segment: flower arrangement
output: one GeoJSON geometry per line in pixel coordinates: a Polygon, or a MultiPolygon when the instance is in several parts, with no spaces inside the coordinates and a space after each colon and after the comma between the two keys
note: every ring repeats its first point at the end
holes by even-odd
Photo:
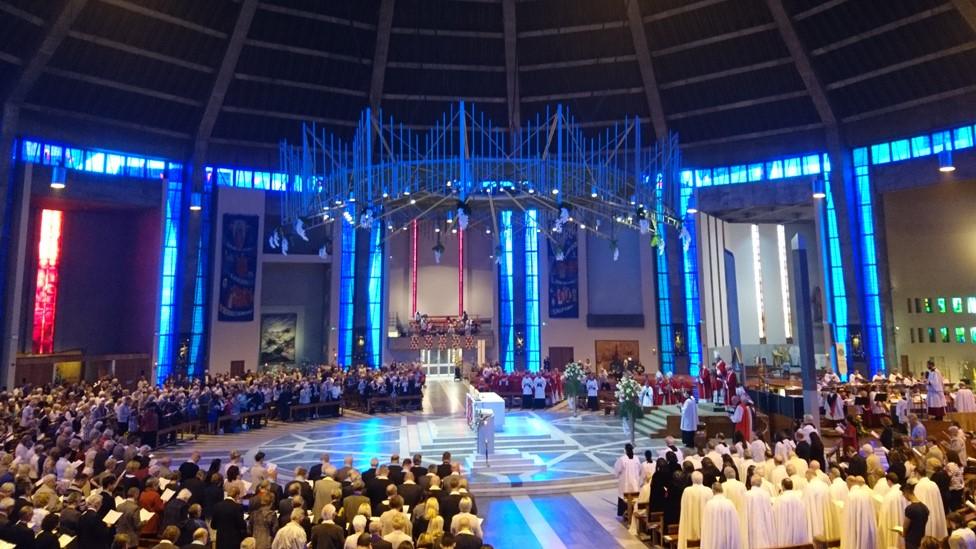
{"type": "Polygon", "coordinates": [[[578,362],[573,362],[566,365],[563,373],[564,391],[567,397],[574,398],[582,394],[584,390],[584,386],[586,377],[586,373],[582,365],[578,362]]]}
{"type": "Polygon", "coordinates": [[[618,402],[618,409],[619,415],[623,418],[637,419],[643,416],[643,412],[638,401],[638,396],[641,390],[641,384],[628,375],[622,378],[617,384],[615,395],[618,402]]]}

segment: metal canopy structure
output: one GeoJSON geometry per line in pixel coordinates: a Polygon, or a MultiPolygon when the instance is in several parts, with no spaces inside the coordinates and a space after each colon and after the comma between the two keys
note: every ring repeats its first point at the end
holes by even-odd
{"type": "Polygon", "coordinates": [[[674,214],[681,163],[677,134],[647,145],[643,144],[640,118],[628,118],[603,131],[589,135],[562,105],[547,109],[515,131],[497,127],[473,106],[459,101],[426,131],[413,130],[367,108],[363,113],[352,140],[346,141],[312,123],[305,124],[301,144],[280,143],[281,172],[289,175],[283,186],[280,238],[302,233],[309,227],[341,221],[369,230],[375,222],[385,224],[389,235],[408,229],[412,220],[433,219],[456,225],[461,230],[479,226],[498,235],[497,212],[501,209],[539,209],[544,219],[538,230],[553,239],[567,222],[611,240],[617,227],[636,229],[653,240],[661,223],[679,226],[681,216],[674,214]]]}

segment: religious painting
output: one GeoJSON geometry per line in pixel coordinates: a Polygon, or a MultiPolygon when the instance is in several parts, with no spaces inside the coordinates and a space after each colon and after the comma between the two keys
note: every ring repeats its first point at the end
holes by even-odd
{"type": "Polygon", "coordinates": [[[639,342],[635,340],[595,340],[595,357],[597,368],[604,368],[609,372],[617,371],[622,372],[626,362],[630,362],[639,363],[639,342]]]}
{"type": "Polygon", "coordinates": [[[271,314],[262,314],[261,323],[260,364],[294,364],[296,359],[297,313],[275,313],[271,314]]]}
{"type": "Polygon", "coordinates": [[[562,238],[553,234],[555,238],[549,242],[548,249],[549,273],[549,318],[579,318],[579,293],[578,244],[576,228],[570,224],[562,228],[562,238]]]}
{"type": "Polygon", "coordinates": [[[255,215],[224,214],[221,227],[222,235],[219,300],[218,307],[218,320],[228,322],[249,322],[254,320],[255,285],[257,265],[257,242],[259,218],[255,215]]]}

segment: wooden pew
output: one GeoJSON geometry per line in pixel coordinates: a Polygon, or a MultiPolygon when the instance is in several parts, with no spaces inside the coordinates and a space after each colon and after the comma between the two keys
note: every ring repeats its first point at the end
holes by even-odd
{"type": "Polygon", "coordinates": [[[338,416],[342,416],[342,401],[325,401],[291,406],[289,410],[289,419],[294,420],[296,412],[303,412],[310,411],[321,418],[322,410],[330,410],[334,411],[334,415],[338,416]]]}

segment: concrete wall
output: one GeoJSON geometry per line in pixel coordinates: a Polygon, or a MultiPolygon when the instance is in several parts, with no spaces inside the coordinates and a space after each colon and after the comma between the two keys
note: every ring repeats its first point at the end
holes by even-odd
{"type": "Polygon", "coordinates": [[[215,374],[230,372],[230,361],[243,360],[245,364],[245,370],[256,370],[258,358],[260,323],[262,308],[261,302],[263,275],[263,254],[261,250],[264,231],[264,217],[265,207],[264,192],[245,189],[219,187],[216,192],[216,208],[214,222],[214,255],[212,263],[212,294],[210,347],[209,358],[209,372],[215,374]],[[223,244],[222,221],[224,213],[235,214],[259,215],[259,248],[255,286],[255,308],[253,321],[248,322],[218,322],[218,308],[221,260],[220,253],[223,244]]]}
{"type": "Polygon", "coordinates": [[[594,362],[596,340],[634,340],[639,342],[640,360],[650,372],[656,371],[659,364],[657,322],[654,280],[655,251],[633,231],[621,230],[617,236],[620,252],[619,261],[613,262],[608,240],[588,233],[579,233],[579,295],[580,305],[579,318],[571,319],[549,318],[548,303],[549,279],[548,242],[543,240],[540,246],[540,298],[542,318],[542,353],[546,356],[550,347],[573,347],[574,360],[581,361],[589,359],[594,362]],[[645,325],[641,328],[592,328],[587,325],[587,314],[643,314],[645,325]]]}
{"type": "Polygon", "coordinates": [[[261,297],[262,314],[277,313],[296,313],[298,318],[296,344],[296,360],[299,364],[305,361],[312,363],[322,363],[326,358],[326,334],[328,329],[329,265],[321,263],[286,263],[270,261],[274,256],[267,256],[263,266],[263,277],[261,297]]]}
{"type": "Polygon", "coordinates": [[[916,189],[910,189],[885,193],[882,199],[885,219],[895,330],[896,359],[890,367],[900,369],[903,360],[915,373],[923,370],[925,361],[933,357],[946,376],[956,381],[961,377],[973,378],[972,369],[976,364],[976,346],[971,338],[971,329],[976,326],[976,315],[968,311],[966,297],[976,297],[976,284],[972,275],[976,270],[976,219],[973,215],[973,206],[976,202],[976,188],[971,181],[959,181],[916,189]],[[933,300],[933,313],[914,313],[914,298],[929,298],[933,300]],[[963,298],[963,314],[952,313],[951,297],[963,298]],[[955,327],[966,328],[967,343],[956,343],[955,327]],[[947,313],[939,313],[934,300],[941,296],[947,300],[947,313]],[[912,342],[910,330],[922,329],[924,343],[912,342]],[[938,331],[943,326],[949,329],[951,343],[942,343],[938,331]],[[930,326],[936,330],[936,343],[928,343],[927,330],[930,326]],[[913,301],[911,314],[908,308],[908,299],[913,301]]]}

